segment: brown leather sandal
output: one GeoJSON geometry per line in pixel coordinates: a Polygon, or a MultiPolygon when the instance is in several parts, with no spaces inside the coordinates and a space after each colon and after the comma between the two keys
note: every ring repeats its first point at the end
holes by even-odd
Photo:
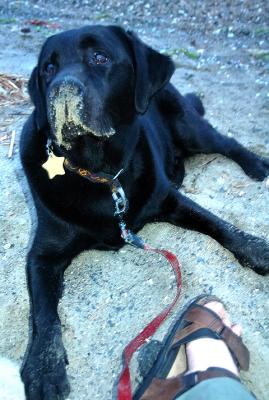
{"type": "Polygon", "coordinates": [[[241,337],[236,335],[230,328],[225,325],[217,314],[203,305],[214,300],[222,303],[221,300],[214,296],[209,296],[201,295],[190,303],[177,319],[164,341],[163,345],[153,366],[134,395],[133,400],[173,400],[184,392],[200,382],[207,379],[219,377],[230,377],[239,380],[237,376],[225,369],[214,367],[209,368],[205,371],[197,371],[192,373],[188,373],[187,369],[180,375],[169,377],[175,361],[181,348],[182,350],[183,345],[197,339],[205,337],[223,340],[226,344],[231,353],[239,369],[248,370],[249,366],[249,351],[242,341],[241,337]]]}

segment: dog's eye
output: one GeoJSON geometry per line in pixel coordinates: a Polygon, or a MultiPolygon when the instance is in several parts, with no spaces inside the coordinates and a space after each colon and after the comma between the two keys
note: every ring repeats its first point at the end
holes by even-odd
{"type": "Polygon", "coordinates": [[[50,63],[49,63],[45,65],[44,70],[45,73],[48,78],[53,77],[51,76],[55,75],[56,71],[56,66],[54,64],[50,63]]]}
{"type": "Polygon", "coordinates": [[[101,65],[108,63],[110,61],[108,56],[103,52],[97,51],[99,52],[96,52],[92,55],[91,56],[88,61],[89,63],[90,64],[101,65]]]}

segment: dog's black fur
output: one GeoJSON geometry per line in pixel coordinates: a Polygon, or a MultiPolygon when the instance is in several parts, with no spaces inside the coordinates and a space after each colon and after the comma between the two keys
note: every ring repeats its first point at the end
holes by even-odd
{"type": "Polygon", "coordinates": [[[38,223],[34,240],[27,261],[27,274],[31,308],[32,333],[22,371],[22,377],[26,388],[27,400],[64,399],[70,391],[65,369],[67,358],[62,342],[60,322],[57,312],[57,305],[62,292],[64,270],[78,253],[86,249],[118,249],[124,245],[114,213],[114,206],[108,186],[90,182],[67,169],[65,175],[49,179],[42,165],[47,159],[46,145],[48,137],[54,141],[54,152],[67,158],[74,164],[96,173],[103,172],[114,175],[123,167],[124,171],[119,178],[129,201],[129,209],[126,218],[127,226],[136,232],[149,221],[165,221],[210,235],[235,255],[241,263],[262,274],[269,271],[269,247],[264,241],[243,232],[212,214],[181,194],[177,190],[184,177],[184,158],[199,153],[220,153],[236,161],[249,176],[257,180],[263,180],[269,173],[269,162],[250,152],[233,139],[221,135],[203,118],[204,110],[201,101],[194,95],[182,96],[169,82],[175,68],[169,57],[162,55],[145,45],[133,34],[118,27],[93,26],[61,33],[49,38],[43,46],[38,63],[32,74],[29,84],[29,91],[35,107],[23,130],[21,142],[21,157],[30,186],[37,211],[38,223]],[[81,128],[71,122],[69,99],[70,92],[77,108],[76,113],[86,128],[81,128]],[[57,102],[64,104],[66,121],[61,130],[62,140],[57,129],[57,102]]]}

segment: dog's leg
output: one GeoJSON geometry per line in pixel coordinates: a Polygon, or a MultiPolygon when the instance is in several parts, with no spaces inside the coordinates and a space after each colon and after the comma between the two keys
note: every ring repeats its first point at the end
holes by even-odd
{"type": "Polygon", "coordinates": [[[234,139],[222,135],[214,128],[210,124],[207,120],[202,117],[190,103],[188,99],[185,98],[185,112],[183,117],[177,119],[175,125],[177,134],[175,140],[179,147],[184,148],[189,155],[201,153],[218,153],[230,158],[240,165],[247,175],[256,180],[262,180],[269,175],[269,159],[261,157],[246,149],[234,139]]]}
{"type": "Polygon", "coordinates": [[[25,389],[27,400],[39,400],[64,399],[70,391],[65,368],[67,361],[67,356],[62,341],[60,320],[57,311],[58,303],[62,293],[64,271],[78,251],[78,247],[75,242],[75,232],[68,226],[51,218],[49,224],[46,219],[46,226],[38,227],[33,244],[28,256],[27,271],[28,288],[30,299],[30,324],[31,328],[29,342],[21,372],[22,379],[25,385],[25,389]]]}
{"type": "Polygon", "coordinates": [[[246,233],[240,230],[234,226],[224,221],[181,194],[172,188],[164,203],[163,201],[161,220],[206,234],[218,241],[219,243],[232,252],[242,265],[247,266],[251,268],[258,273],[265,274],[269,272],[269,246],[266,241],[246,233]]]}

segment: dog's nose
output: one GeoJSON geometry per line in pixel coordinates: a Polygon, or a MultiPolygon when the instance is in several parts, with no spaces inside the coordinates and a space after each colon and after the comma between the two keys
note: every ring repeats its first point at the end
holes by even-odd
{"type": "Polygon", "coordinates": [[[62,79],[57,79],[53,81],[49,88],[49,92],[48,94],[50,101],[57,99],[60,95],[63,99],[63,96],[67,102],[73,97],[76,96],[82,96],[83,94],[83,85],[79,80],[74,77],[68,76],[67,76],[62,79]]]}
{"type": "Polygon", "coordinates": [[[51,117],[58,115],[58,119],[60,117],[63,123],[73,122],[74,119],[81,118],[82,105],[83,99],[83,86],[79,80],[73,77],[66,76],[64,79],[58,79],[53,82],[49,89],[47,101],[48,105],[48,110],[50,114],[52,113],[51,117]]]}

